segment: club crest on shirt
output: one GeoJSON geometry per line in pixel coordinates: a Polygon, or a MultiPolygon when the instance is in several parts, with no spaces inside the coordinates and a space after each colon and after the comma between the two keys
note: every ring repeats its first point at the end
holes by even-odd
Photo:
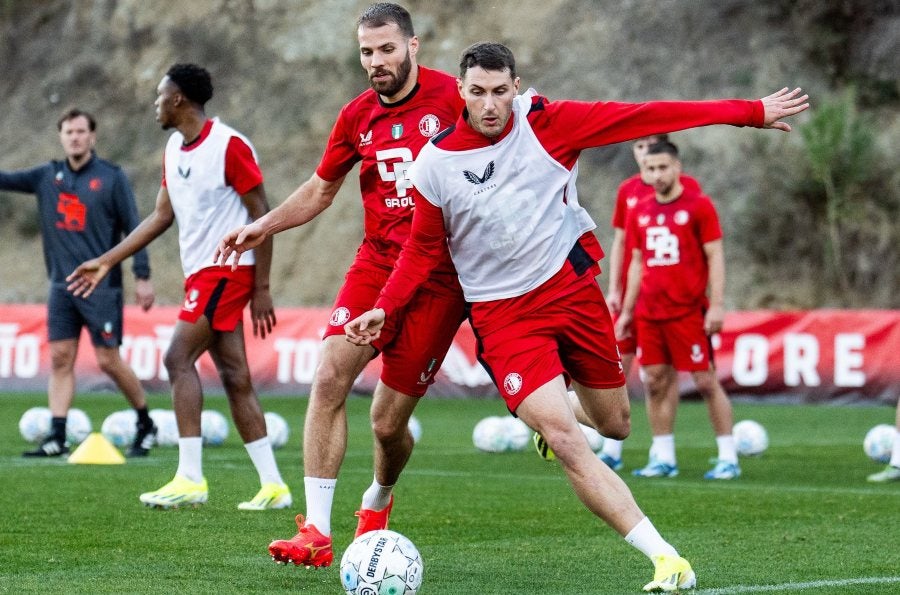
{"type": "Polygon", "coordinates": [[[102,338],[107,341],[113,338],[113,325],[111,321],[106,321],[104,324],[103,329],[101,333],[102,338]]]}
{"type": "Polygon", "coordinates": [[[89,190],[96,192],[102,190],[102,182],[100,178],[92,178],[89,182],[89,190]]]}
{"type": "Polygon", "coordinates": [[[424,115],[419,122],[418,127],[419,131],[424,137],[429,138],[437,134],[440,129],[440,122],[437,116],[432,114],[424,115]]]}
{"type": "Polygon", "coordinates": [[[330,319],[329,324],[332,326],[341,326],[345,324],[349,321],[350,317],[350,312],[348,308],[344,307],[337,307],[333,312],[330,319]]]}
{"type": "Polygon", "coordinates": [[[392,139],[396,140],[402,137],[403,133],[403,126],[402,122],[397,124],[393,124],[391,128],[391,135],[392,139]]]}
{"type": "Polygon", "coordinates": [[[676,224],[681,225],[685,225],[689,220],[689,213],[684,210],[678,210],[674,215],[673,219],[676,224]]]}
{"type": "Polygon", "coordinates": [[[696,343],[692,345],[690,358],[694,363],[699,363],[703,360],[704,356],[700,345],[696,343]]]}
{"type": "Polygon", "coordinates": [[[523,382],[520,374],[512,372],[505,377],[503,384],[504,389],[508,395],[512,396],[516,394],[521,390],[523,382]]]}

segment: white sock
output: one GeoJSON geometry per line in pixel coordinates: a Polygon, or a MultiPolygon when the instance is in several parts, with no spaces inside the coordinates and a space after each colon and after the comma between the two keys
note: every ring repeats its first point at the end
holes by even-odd
{"type": "Polygon", "coordinates": [[[895,436],[892,451],[892,455],[889,464],[894,467],[900,468],[900,432],[899,430],[895,436]]]}
{"type": "Polygon", "coordinates": [[[272,447],[268,435],[249,443],[245,443],[245,447],[259,475],[261,484],[271,483],[280,484],[284,484],[277,465],[272,447]]]}
{"type": "Polygon", "coordinates": [[[389,504],[393,486],[382,486],[373,477],[373,481],[369,488],[365,491],[362,497],[362,508],[378,511],[382,510],[389,504]]]}
{"type": "Polygon", "coordinates": [[[647,516],[637,523],[628,533],[624,538],[627,542],[643,553],[649,558],[659,555],[679,555],[674,547],[663,539],[647,516]]]}
{"type": "Polygon", "coordinates": [[[650,451],[650,458],[671,465],[676,465],[674,434],[665,435],[653,436],[650,451]]]}
{"type": "Polygon", "coordinates": [[[715,437],[718,449],[718,460],[729,463],[737,464],[738,458],[735,442],[732,434],[728,434],[715,437]]]}
{"type": "Polygon", "coordinates": [[[336,483],[337,479],[324,478],[304,477],[306,508],[306,522],[315,526],[323,535],[327,536],[331,534],[330,518],[336,483]]]}
{"type": "Polygon", "coordinates": [[[623,441],[609,438],[605,438],[603,444],[601,453],[609,456],[615,459],[622,459],[623,441]]]}
{"type": "Polygon", "coordinates": [[[188,437],[186,438],[179,438],[178,442],[179,450],[179,462],[176,474],[186,478],[191,481],[195,482],[199,482],[203,480],[202,466],[202,437],[188,437]]]}

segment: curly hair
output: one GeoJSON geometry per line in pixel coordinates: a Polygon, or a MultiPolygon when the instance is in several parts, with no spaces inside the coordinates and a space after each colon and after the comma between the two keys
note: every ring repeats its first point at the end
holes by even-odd
{"type": "Polygon", "coordinates": [[[210,73],[204,68],[195,64],[176,64],[170,67],[166,75],[180,90],[183,95],[193,102],[203,106],[213,97],[213,87],[210,73]]]}

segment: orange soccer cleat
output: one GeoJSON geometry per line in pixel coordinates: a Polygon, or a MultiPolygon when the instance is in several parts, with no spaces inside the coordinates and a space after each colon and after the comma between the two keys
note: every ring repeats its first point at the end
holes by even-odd
{"type": "Polygon", "coordinates": [[[292,538],[288,540],[276,540],[270,543],[268,549],[275,562],[285,564],[291,562],[298,566],[303,565],[307,567],[329,567],[333,560],[332,541],[331,537],[323,535],[314,525],[306,524],[303,515],[299,514],[295,517],[299,532],[292,538]]]}
{"type": "Polygon", "coordinates": [[[359,519],[355,535],[357,537],[369,532],[388,528],[388,522],[393,503],[393,495],[391,495],[388,505],[383,510],[379,511],[364,508],[359,510],[355,514],[359,519]]]}

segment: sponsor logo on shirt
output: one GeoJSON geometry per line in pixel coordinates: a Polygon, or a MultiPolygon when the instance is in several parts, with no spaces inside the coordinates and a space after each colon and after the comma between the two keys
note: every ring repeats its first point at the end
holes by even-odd
{"type": "Polygon", "coordinates": [[[85,227],[87,208],[80,200],[77,195],[63,192],[59,192],[56,212],[62,215],[62,221],[56,221],[56,228],[68,231],[83,232],[85,227]]]}
{"type": "Polygon", "coordinates": [[[437,116],[432,114],[428,114],[423,116],[418,125],[419,132],[425,137],[429,138],[435,135],[440,129],[440,122],[437,116]]]}
{"type": "Polygon", "coordinates": [[[419,384],[425,384],[432,378],[434,374],[434,370],[437,364],[437,358],[432,358],[429,362],[425,372],[422,372],[420,375],[419,384]]]}
{"type": "Polygon", "coordinates": [[[401,138],[403,134],[403,123],[398,123],[391,126],[391,137],[395,140],[401,138]]]}
{"type": "Polygon", "coordinates": [[[359,146],[367,146],[372,144],[372,130],[370,130],[365,133],[360,133],[359,135],[360,137],[359,146]]]}
{"type": "Polygon", "coordinates": [[[518,393],[521,389],[523,384],[521,375],[517,373],[509,373],[505,378],[503,384],[504,389],[508,395],[512,396],[518,393]]]}
{"type": "Polygon", "coordinates": [[[641,227],[645,227],[650,224],[650,219],[651,219],[649,215],[639,215],[638,220],[638,225],[641,227]]]}
{"type": "Polygon", "coordinates": [[[348,308],[344,307],[338,307],[333,311],[329,321],[330,326],[341,326],[345,324],[349,321],[350,317],[350,312],[348,308]]]}
{"type": "Polygon", "coordinates": [[[183,170],[181,166],[178,166],[177,169],[178,174],[183,178],[186,179],[188,178],[191,172],[191,168],[189,167],[183,170]]]}
{"type": "Polygon", "coordinates": [[[466,180],[473,184],[478,185],[484,184],[487,181],[493,176],[495,169],[494,161],[490,161],[486,167],[481,177],[476,174],[467,170],[463,170],[463,174],[466,180]]]}
{"type": "Polygon", "coordinates": [[[629,196],[628,198],[627,196],[625,203],[626,203],[626,207],[630,209],[634,207],[636,205],[638,201],[638,197],[636,196],[629,196]]]}
{"type": "Polygon", "coordinates": [[[656,220],[656,224],[662,226],[665,222],[665,215],[663,214],[658,214],[656,220]]]}

